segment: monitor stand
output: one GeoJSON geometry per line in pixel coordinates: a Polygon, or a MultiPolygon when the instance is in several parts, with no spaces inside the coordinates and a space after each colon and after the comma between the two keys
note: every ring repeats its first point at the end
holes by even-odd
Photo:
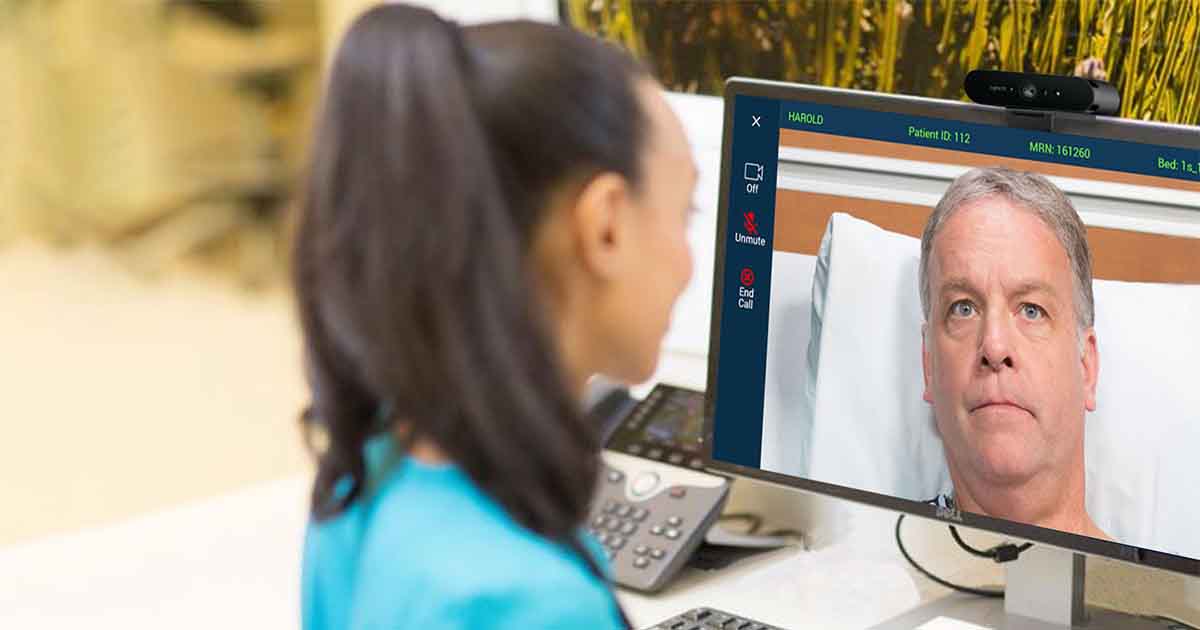
{"type": "Polygon", "coordinates": [[[1084,606],[1085,555],[1039,545],[1035,545],[1021,554],[1018,560],[1006,564],[1006,593],[1004,599],[988,598],[960,593],[955,593],[930,602],[876,626],[870,630],[973,630],[977,627],[998,630],[1107,630],[1112,629],[1135,630],[1160,630],[1173,627],[1169,622],[1096,607],[1084,606]],[[953,624],[954,620],[974,625],[953,624]]]}

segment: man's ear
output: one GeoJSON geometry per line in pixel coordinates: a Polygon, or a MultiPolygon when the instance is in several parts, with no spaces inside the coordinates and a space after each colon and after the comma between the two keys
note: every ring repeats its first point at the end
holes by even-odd
{"type": "Polygon", "coordinates": [[[921,327],[922,351],[922,362],[924,385],[923,400],[932,404],[933,401],[930,389],[931,381],[931,360],[927,346],[928,324],[924,322],[921,327]]]}
{"type": "Polygon", "coordinates": [[[1096,390],[1098,382],[1099,364],[1099,358],[1097,338],[1094,328],[1089,328],[1083,334],[1081,341],[1081,360],[1082,366],[1086,411],[1095,411],[1097,407],[1096,390]]]}
{"type": "Polygon", "coordinates": [[[631,193],[628,183],[624,177],[615,173],[601,173],[585,183],[570,211],[571,224],[569,230],[576,244],[582,266],[588,271],[601,278],[609,278],[620,274],[627,258],[626,253],[631,240],[629,231],[633,226],[629,225],[631,193]]]}

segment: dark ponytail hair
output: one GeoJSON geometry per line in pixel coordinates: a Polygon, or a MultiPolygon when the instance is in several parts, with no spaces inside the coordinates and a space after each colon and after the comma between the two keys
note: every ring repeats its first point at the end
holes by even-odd
{"type": "Polygon", "coordinates": [[[562,26],[512,21],[462,29],[421,8],[386,4],[365,12],[349,29],[334,61],[314,141],[311,169],[300,208],[293,250],[294,279],[313,403],[303,417],[308,428],[323,435],[312,499],[312,514],[320,520],[338,514],[363,494],[368,480],[362,447],[368,438],[405,424],[403,447],[417,439],[431,440],[522,526],[574,550],[599,574],[577,537],[598,472],[598,429],[586,422],[567,384],[548,317],[535,288],[529,246],[554,192],[601,172],[618,172],[637,186],[647,122],[634,85],[645,71],[619,49],[562,26]]]}

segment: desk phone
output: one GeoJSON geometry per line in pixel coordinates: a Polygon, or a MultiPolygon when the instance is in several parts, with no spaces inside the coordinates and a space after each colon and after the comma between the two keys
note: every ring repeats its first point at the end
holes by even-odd
{"type": "Polygon", "coordinates": [[[688,560],[722,510],[732,481],[725,477],[705,472],[701,452],[703,424],[704,392],[659,384],[622,418],[609,437],[602,455],[603,464],[598,488],[589,512],[588,529],[605,548],[617,584],[649,593],[661,589],[688,560]]]}

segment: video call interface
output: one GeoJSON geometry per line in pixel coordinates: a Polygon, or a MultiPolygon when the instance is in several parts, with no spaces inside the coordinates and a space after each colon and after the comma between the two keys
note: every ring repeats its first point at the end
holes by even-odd
{"type": "Polygon", "coordinates": [[[738,94],[734,101],[720,309],[712,454],[719,462],[1200,559],[1200,501],[1194,500],[1195,454],[1200,452],[1200,397],[1193,357],[1200,355],[1200,152],[1189,149],[738,94]],[[922,264],[922,236],[936,208],[938,215],[922,264]]]}

